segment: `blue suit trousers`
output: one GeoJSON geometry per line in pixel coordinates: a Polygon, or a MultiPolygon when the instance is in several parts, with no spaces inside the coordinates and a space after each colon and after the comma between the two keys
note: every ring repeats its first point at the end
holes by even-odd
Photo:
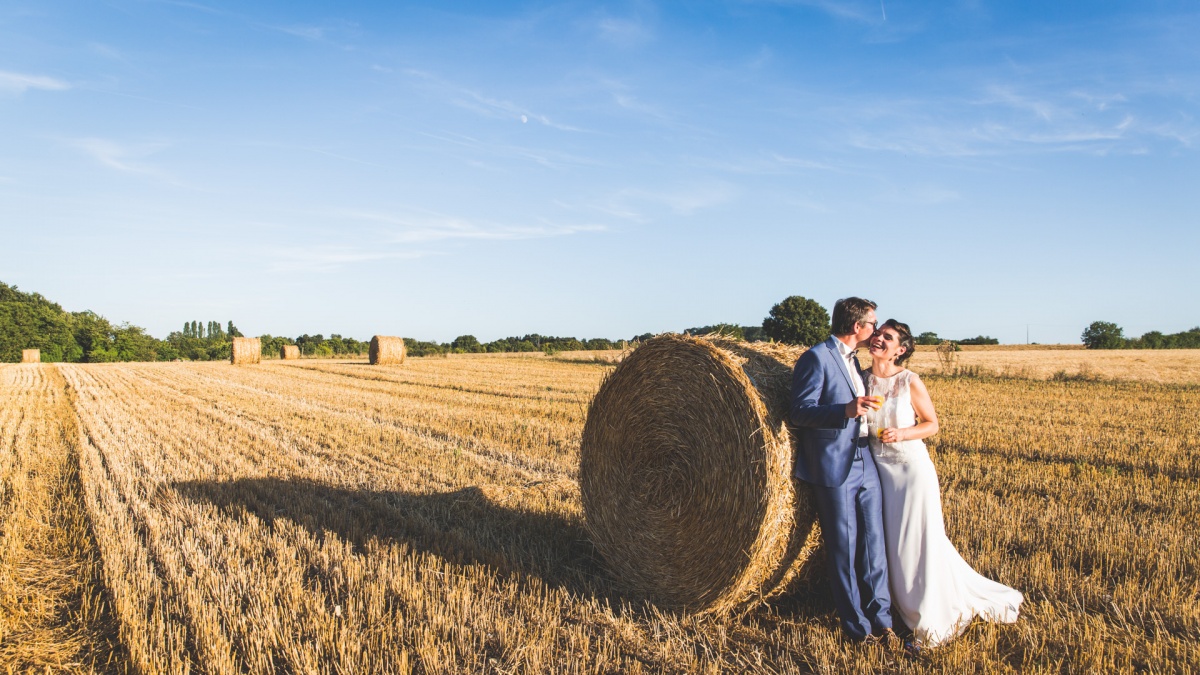
{"type": "Polygon", "coordinates": [[[827,561],[834,600],[843,630],[852,639],[859,640],[872,633],[877,634],[892,626],[882,514],[882,496],[878,472],[869,448],[855,447],[856,454],[848,477],[842,485],[831,487],[812,485],[827,553],[827,561]]]}

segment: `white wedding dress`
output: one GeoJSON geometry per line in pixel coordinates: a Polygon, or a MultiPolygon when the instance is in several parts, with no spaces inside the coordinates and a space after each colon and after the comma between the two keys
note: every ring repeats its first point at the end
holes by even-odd
{"type": "Polygon", "coordinates": [[[917,376],[906,369],[889,378],[867,377],[868,395],[884,396],[884,405],[867,420],[871,423],[871,449],[876,461],[882,490],[885,538],[892,604],[904,622],[926,646],[936,646],[961,634],[976,616],[992,622],[1012,623],[1016,621],[1023,598],[1020,592],[981,576],[962,558],[946,535],[937,474],[925,445],[920,439],[888,444],[880,442],[876,428],[905,428],[915,426],[916,416],[911,400],[910,384],[917,376]]]}

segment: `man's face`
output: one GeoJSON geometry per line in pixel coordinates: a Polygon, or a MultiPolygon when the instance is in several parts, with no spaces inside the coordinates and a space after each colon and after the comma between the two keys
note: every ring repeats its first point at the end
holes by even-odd
{"type": "Polygon", "coordinates": [[[873,334],[876,328],[877,322],[875,311],[873,309],[869,309],[865,318],[856,324],[856,328],[855,339],[861,343],[867,341],[873,334]]]}

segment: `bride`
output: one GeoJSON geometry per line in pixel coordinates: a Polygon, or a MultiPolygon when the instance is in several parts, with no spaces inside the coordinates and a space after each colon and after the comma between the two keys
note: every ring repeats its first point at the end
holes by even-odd
{"type": "Polygon", "coordinates": [[[938,432],[938,421],[928,390],[918,376],[902,366],[915,349],[909,326],[889,318],[868,341],[873,364],[866,378],[868,396],[882,397],[882,406],[867,418],[871,428],[871,449],[876,461],[882,489],[885,540],[893,608],[915,635],[914,648],[937,646],[961,634],[976,616],[992,622],[1015,623],[1023,600],[1022,593],[981,576],[963,560],[945,533],[938,480],[935,467],[922,440],[938,432]]]}

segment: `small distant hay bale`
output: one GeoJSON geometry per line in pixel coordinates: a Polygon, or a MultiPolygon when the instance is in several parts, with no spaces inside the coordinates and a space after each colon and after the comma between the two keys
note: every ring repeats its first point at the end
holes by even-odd
{"type": "Polygon", "coordinates": [[[40,349],[35,348],[33,349],[22,349],[22,358],[21,363],[40,363],[40,349]]]}
{"type": "Polygon", "coordinates": [[[256,337],[233,337],[231,357],[231,363],[236,365],[241,364],[257,364],[261,362],[261,346],[260,339],[256,337]]]}
{"type": "Polygon", "coordinates": [[[807,570],[820,539],[810,490],[792,478],[793,444],[787,426],[792,368],[802,349],[773,344],[747,343],[716,336],[702,338],[665,334],[643,342],[608,375],[589,407],[581,444],[580,487],[587,528],[596,547],[617,581],[634,593],[665,609],[706,614],[723,614],[744,609],[784,591],[807,570]]]}
{"type": "Polygon", "coordinates": [[[371,339],[369,347],[369,361],[371,365],[392,365],[404,363],[406,356],[406,351],[403,339],[399,337],[376,335],[371,339]]]}
{"type": "Polygon", "coordinates": [[[280,351],[280,359],[285,360],[292,360],[300,358],[300,348],[296,345],[282,345],[280,351]]]}

